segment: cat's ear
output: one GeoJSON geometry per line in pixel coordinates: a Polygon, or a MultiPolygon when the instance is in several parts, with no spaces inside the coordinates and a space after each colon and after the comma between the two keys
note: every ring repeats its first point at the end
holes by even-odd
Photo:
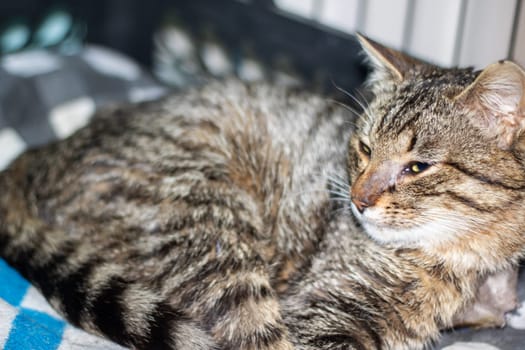
{"type": "Polygon", "coordinates": [[[473,83],[454,98],[463,104],[470,112],[472,122],[489,136],[496,139],[500,148],[505,149],[510,149],[525,129],[525,72],[517,65],[509,61],[501,61],[488,66],[482,71],[473,83]]]}
{"type": "Polygon", "coordinates": [[[406,79],[407,75],[418,66],[423,65],[423,62],[416,59],[396,50],[384,46],[356,32],[356,36],[372,64],[376,74],[380,74],[380,79],[385,79],[392,80],[395,82],[401,82],[406,79]]]}

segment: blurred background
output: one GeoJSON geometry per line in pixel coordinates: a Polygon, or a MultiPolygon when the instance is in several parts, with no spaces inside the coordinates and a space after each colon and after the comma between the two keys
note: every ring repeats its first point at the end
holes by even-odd
{"type": "Polygon", "coordinates": [[[1,0],[0,5],[0,170],[25,148],[40,145],[69,135],[87,122],[97,108],[113,103],[146,101],[157,98],[172,89],[179,89],[201,84],[212,78],[237,77],[246,81],[269,80],[284,84],[301,84],[315,90],[343,96],[343,90],[357,95],[367,73],[360,48],[353,34],[359,31],[382,43],[442,66],[473,66],[480,69],[497,60],[510,58],[525,66],[525,7],[522,0],[184,0],[1,0]]]}
{"type": "MultiPolygon", "coordinates": [[[[521,6],[522,0],[249,0],[97,0],[87,2],[78,0],[2,0],[0,4],[0,54],[6,54],[41,47],[58,48],[65,53],[72,53],[86,43],[97,43],[124,53],[147,68],[158,69],[160,64],[167,64],[166,48],[173,56],[195,55],[196,64],[208,64],[207,60],[214,60],[218,67],[211,68],[213,74],[246,73],[253,80],[257,74],[253,66],[239,68],[236,64],[245,57],[290,70],[296,69],[308,78],[322,80],[321,66],[330,66],[330,70],[342,80],[354,83],[349,76],[355,74],[351,66],[359,61],[354,58],[357,53],[352,34],[359,31],[381,42],[419,57],[445,66],[472,65],[480,68],[501,58],[511,58],[525,66],[525,7],[521,6]],[[202,52],[187,52],[196,49],[202,52]],[[220,58],[230,62],[219,62],[220,58]],[[238,72],[243,69],[250,72],[238,72]]],[[[168,73],[160,69],[161,79],[169,81],[168,73]]]]}
{"type": "MultiPolygon", "coordinates": [[[[170,91],[203,84],[208,80],[235,76],[246,81],[269,80],[281,84],[302,84],[312,89],[333,95],[358,109],[360,105],[341,92],[348,91],[359,99],[365,99],[359,89],[367,75],[360,48],[353,34],[359,31],[382,43],[443,66],[473,66],[479,69],[497,60],[510,58],[525,66],[525,7],[520,0],[89,0],[0,0],[0,171],[23,151],[70,135],[88,122],[97,109],[121,103],[146,101],[160,97],[170,91]]],[[[518,322],[503,329],[476,331],[464,329],[446,333],[438,347],[458,341],[476,341],[491,344],[501,350],[522,349],[525,342],[525,307],[518,322]]],[[[477,343],[462,349],[497,349],[477,343]]],[[[520,300],[525,299],[525,283],[521,282],[519,292],[520,300]]],[[[0,331],[8,329],[4,319],[0,319],[0,331]]],[[[70,326],[63,333],[73,332],[70,326]]]]}
{"type": "Polygon", "coordinates": [[[0,0],[0,170],[24,149],[67,136],[86,123],[97,108],[116,103],[145,101],[159,97],[168,91],[201,84],[212,78],[235,76],[247,81],[268,80],[283,84],[301,84],[316,90],[341,95],[340,90],[357,91],[368,73],[359,46],[353,34],[359,31],[378,41],[421,58],[444,66],[471,65],[480,68],[499,59],[511,58],[525,66],[525,8],[519,0],[182,0],[0,0]]]}
{"type": "Polygon", "coordinates": [[[275,0],[277,6],[309,19],[338,29],[346,33],[360,31],[379,41],[417,56],[445,66],[475,66],[479,68],[503,58],[511,58],[525,65],[525,11],[520,0],[333,0],[275,0]]]}

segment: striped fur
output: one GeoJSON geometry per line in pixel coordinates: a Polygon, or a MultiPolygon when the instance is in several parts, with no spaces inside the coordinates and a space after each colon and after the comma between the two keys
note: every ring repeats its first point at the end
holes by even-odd
{"type": "MultiPolygon", "coordinates": [[[[65,141],[25,154],[0,177],[2,191],[1,220],[2,256],[38,286],[55,307],[73,324],[123,344],[137,348],[268,349],[291,349],[275,287],[286,266],[289,274],[305,265],[321,237],[321,228],[330,204],[324,189],[325,171],[334,171],[344,165],[344,149],[335,145],[345,144],[348,134],[345,113],[317,97],[265,86],[248,88],[231,81],[226,87],[217,86],[169,98],[162,102],[115,110],[97,117],[91,125],[65,141]],[[335,143],[321,155],[313,151],[327,138],[335,143]],[[298,142],[290,148],[285,135],[294,137],[298,142]],[[312,116],[299,122],[295,116],[312,116]],[[311,165],[302,169],[295,166],[302,163],[311,165]]],[[[285,278],[279,288],[287,289],[285,278]]]]}
{"type": "MultiPolygon", "coordinates": [[[[503,148],[469,121],[472,111],[464,101],[448,98],[474,84],[477,74],[469,70],[446,70],[409,60],[407,65],[398,65],[392,64],[379,69],[376,78],[390,68],[398,71],[371,86],[376,97],[355,125],[345,109],[318,96],[266,85],[245,86],[236,82],[226,82],[172,96],[161,101],[105,111],[69,139],[24,154],[0,175],[0,255],[27,277],[72,324],[134,349],[402,349],[421,348],[437,337],[474,299],[484,276],[514,266],[525,247],[524,227],[525,156],[521,147],[503,148]],[[433,163],[424,173],[406,176],[404,165],[416,161],[433,163]],[[357,211],[355,195],[374,202],[357,211]]],[[[388,58],[372,45],[377,64],[388,58]]]]}

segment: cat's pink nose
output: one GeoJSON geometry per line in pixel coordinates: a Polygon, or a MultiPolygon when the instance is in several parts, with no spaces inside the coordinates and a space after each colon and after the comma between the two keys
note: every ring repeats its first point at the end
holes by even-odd
{"type": "Polygon", "coordinates": [[[361,213],[363,213],[365,209],[371,205],[366,199],[352,198],[352,202],[355,206],[357,210],[361,213]]]}

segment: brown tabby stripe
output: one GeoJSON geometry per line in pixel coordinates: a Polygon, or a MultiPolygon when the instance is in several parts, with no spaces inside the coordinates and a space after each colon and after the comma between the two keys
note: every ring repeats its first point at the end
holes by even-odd
{"type": "Polygon", "coordinates": [[[415,134],[414,133],[411,139],[408,147],[406,151],[407,152],[412,152],[417,142],[417,135],[415,134]]]}
{"type": "Polygon", "coordinates": [[[391,280],[389,280],[384,276],[381,274],[375,271],[370,269],[366,266],[360,261],[356,259],[355,268],[356,270],[363,275],[376,284],[380,286],[383,286],[394,287],[391,280]]]}
{"type": "MultiPolygon", "coordinates": [[[[155,130],[155,132],[150,131],[141,129],[136,131],[136,135],[140,136],[144,136],[150,139],[158,141],[159,139],[163,141],[168,145],[170,144],[175,146],[181,150],[185,151],[188,155],[195,156],[199,157],[205,150],[212,153],[216,153],[216,149],[214,149],[211,145],[203,143],[191,142],[184,140],[178,139],[169,134],[164,130],[155,130]]],[[[219,128],[213,124],[209,124],[214,126],[213,127],[216,132],[219,128]]]]}
{"type": "Polygon", "coordinates": [[[171,334],[178,325],[183,322],[191,322],[182,313],[178,312],[165,303],[157,303],[147,320],[148,324],[147,327],[148,331],[148,335],[141,335],[128,331],[126,321],[134,311],[125,311],[123,303],[123,295],[130,286],[130,282],[118,276],[111,276],[105,283],[101,289],[97,290],[95,298],[89,306],[88,313],[93,316],[92,320],[101,332],[114,341],[120,344],[129,346],[132,345],[139,348],[148,349],[172,349],[171,338],[171,334]]]}
{"type": "Polygon", "coordinates": [[[166,303],[161,302],[157,304],[151,315],[149,329],[149,333],[146,339],[144,339],[140,347],[140,348],[147,349],[172,350],[174,341],[171,339],[174,335],[178,335],[177,328],[181,323],[186,323],[190,324],[191,320],[181,312],[174,309],[166,303]]]}
{"type": "Polygon", "coordinates": [[[349,349],[354,350],[368,350],[368,348],[356,337],[345,334],[333,333],[319,336],[312,339],[308,342],[310,345],[321,348],[328,348],[334,350],[339,350],[337,349],[345,350],[349,349]]]}
{"type": "Polygon", "coordinates": [[[442,192],[428,192],[420,194],[420,196],[425,197],[437,197],[446,196],[450,199],[460,203],[473,209],[481,213],[489,213],[493,211],[496,207],[484,206],[478,203],[474,200],[464,195],[457,193],[453,191],[446,191],[442,192]]]}
{"type": "MultiPolygon", "coordinates": [[[[419,335],[414,330],[407,328],[399,311],[390,304],[385,301],[378,292],[379,288],[378,286],[377,289],[364,287],[360,288],[355,286],[355,290],[359,292],[363,298],[369,298],[369,303],[373,305],[379,306],[383,313],[385,318],[390,320],[389,326],[393,326],[397,329],[398,333],[403,334],[411,338],[417,338],[419,335]]],[[[403,293],[407,293],[417,287],[419,281],[413,280],[403,284],[401,288],[399,285],[395,286],[390,282],[387,282],[386,279],[382,279],[385,284],[377,284],[377,286],[387,285],[390,288],[400,288],[403,293]]]]}
{"type": "Polygon", "coordinates": [[[88,310],[89,314],[93,316],[92,320],[99,330],[114,341],[120,344],[129,344],[129,340],[134,337],[126,331],[125,318],[125,314],[120,302],[123,293],[128,287],[128,282],[117,276],[111,276],[104,284],[102,288],[96,291],[95,299],[90,304],[88,310]]]}
{"type": "MultiPolygon", "coordinates": [[[[319,300],[314,297],[307,301],[307,305],[315,308],[316,312],[323,314],[329,314],[336,315],[341,318],[341,323],[354,326],[338,333],[334,333],[337,337],[331,340],[338,340],[351,341],[360,344],[361,348],[366,349],[363,342],[365,336],[374,343],[375,349],[382,349],[382,342],[379,333],[380,328],[379,321],[364,307],[363,302],[348,295],[342,296],[335,295],[334,293],[330,293],[330,299],[319,300]],[[360,316],[349,319],[349,315],[358,315],[360,316]],[[343,339],[339,336],[345,334],[343,339]]],[[[329,338],[323,335],[310,340],[317,346],[323,346],[329,338]],[[316,341],[320,339],[320,343],[316,341]]],[[[306,319],[306,322],[313,322],[315,316],[308,312],[295,318],[298,319],[306,319]]]]}
{"type": "Polygon", "coordinates": [[[494,210],[494,208],[490,207],[485,207],[478,203],[474,200],[466,196],[457,193],[453,191],[445,191],[444,194],[456,201],[461,203],[480,212],[490,212],[494,210]]]}
{"type": "Polygon", "coordinates": [[[379,122],[378,127],[377,125],[377,130],[385,130],[385,126],[391,127],[389,125],[390,123],[388,122],[390,118],[390,113],[385,113],[379,122]]]}
{"type": "Polygon", "coordinates": [[[256,337],[256,341],[251,342],[256,345],[256,348],[260,348],[265,347],[271,348],[272,345],[282,340],[285,334],[282,326],[278,326],[274,324],[267,324],[263,326],[262,330],[257,331],[252,337],[256,337]]]}
{"type": "Polygon", "coordinates": [[[381,337],[379,334],[379,329],[380,329],[378,320],[367,310],[363,307],[363,303],[361,300],[355,299],[349,296],[345,296],[344,299],[341,297],[335,297],[335,303],[329,306],[342,311],[344,316],[351,315],[358,315],[360,317],[352,320],[359,326],[355,328],[359,329],[359,333],[364,332],[373,342],[377,350],[382,349],[382,344],[381,337]]]}
{"type": "Polygon", "coordinates": [[[411,117],[404,121],[404,123],[397,127],[395,131],[395,134],[398,135],[405,131],[407,128],[412,127],[413,127],[415,121],[420,118],[420,113],[418,112],[419,113],[414,113],[411,117]]]}
{"type": "MultiPolygon", "coordinates": [[[[240,282],[237,284],[226,286],[221,292],[220,296],[216,297],[212,305],[203,310],[203,315],[201,321],[207,330],[211,330],[219,323],[229,319],[228,315],[240,308],[243,308],[246,302],[252,302],[259,304],[274,300],[274,293],[269,286],[263,285],[256,285],[245,282],[240,282]]],[[[191,305],[196,297],[194,288],[195,284],[202,284],[211,279],[216,279],[216,276],[234,275],[243,272],[242,265],[236,262],[230,258],[224,261],[210,261],[204,266],[191,278],[186,279],[181,285],[174,287],[179,291],[187,290],[178,298],[180,305],[187,306],[191,305]],[[236,266],[241,269],[235,269],[236,266]]],[[[222,345],[224,349],[250,348],[259,349],[264,348],[283,340],[285,333],[283,328],[277,323],[270,322],[260,326],[250,334],[229,337],[228,339],[223,341],[222,345]]],[[[200,291],[204,295],[209,292],[205,290],[200,291]]],[[[220,281],[225,277],[219,277],[220,281]]],[[[211,295],[206,298],[213,298],[211,295]]]]}
{"type": "Polygon", "coordinates": [[[70,273],[62,276],[51,276],[51,280],[39,279],[38,284],[43,290],[52,290],[48,296],[55,296],[64,301],[63,306],[63,311],[70,322],[74,325],[79,326],[84,311],[85,301],[88,295],[88,280],[92,273],[102,262],[100,258],[94,257],[80,265],[77,269],[70,273]]]}
{"type": "Polygon", "coordinates": [[[396,109],[395,112],[390,111],[384,115],[380,122],[377,129],[388,133],[394,131],[396,135],[402,132],[405,128],[413,124],[414,120],[420,117],[419,112],[414,114],[400,125],[397,123],[395,131],[392,128],[396,120],[402,120],[396,116],[407,115],[411,114],[414,110],[413,106],[421,96],[417,95],[413,95],[408,98],[406,98],[401,102],[401,106],[396,109]]]}
{"type": "MultiPolygon", "coordinates": [[[[193,272],[191,277],[188,277],[182,282],[173,288],[177,291],[184,291],[179,297],[179,305],[191,305],[195,299],[195,292],[192,288],[196,285],[200,285],[210,277],[216,274],[220,275],[225,274],[227,269],[231,273],[239,272],[243,269],[239,264],[228,266],[231,261],[225,260],[225,261],[211,260],[208,261],[195,272],[193,272]]],[[[165,268],[162,272],[156,275],[154,282],[160,286],[164,283],[164,280],[173,274],[172,268],[165,268]]],[[[186,262],[180,262],[180,257],[173,257],[173,264],[180,264],[186,262]]],[[[168,261],[166,265],[170,266],[171,261],[168,261]]],[[[174,290],[173,294],[177,294],[174,290]]]]}
{"type": "Polygon", "coordinates": [[[521,186],[512,186],[501,182],[494,179],[487,178],[487,177],[469,170],[465,168],[458,163],[446,162],[442,164],[449,166],[462,173],[468,176],[477,180],[478,181],[489,185],[503,188],[507,190],[525,190],[525,185],[521,186]]]}

